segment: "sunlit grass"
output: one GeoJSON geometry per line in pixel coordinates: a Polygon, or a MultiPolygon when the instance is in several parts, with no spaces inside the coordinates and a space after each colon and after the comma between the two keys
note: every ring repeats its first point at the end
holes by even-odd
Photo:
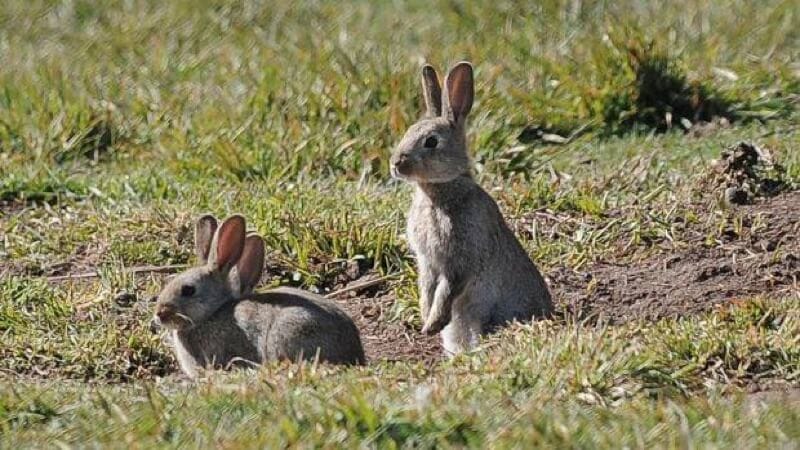
{"type": "Polygon", "coordinates": [[[415,264],[403,235],[411,188],[388,177],[388,153],[420,112],[419,68],[425,60],[442,69],[463,58],[475,63],[477,86],[469,134],[477,179],[495,197],[523,245],[546,274],[558,268],[580,268],[614,254],[620,246],[653,253],[665,240],[679,248],[685,236],[677,221],[705,231],[712,246],[721,230],[741,220],[741,214],[712,203],[703,215],[685,206],[702,194],[697,183],[720,150],[745,139],[769,149],[785,168],[784,181],[796,187],[800,180],[798,5],[790,0],[661,3],[636,1],[444,2],[140,2],[6,2],[0,12],[0,325],[0,427],[3,445],[43,447],[58,443],[140,447],[193,445],[238,447],[391,445],[511,447],[522,440],[538,446],[610,447],[789,447],[799,439],[800,419],[789,394],[756,401],[742,390],[798,386],[798,299],[751,301],[736,309],[679,320],[611,326],[572,323],[571,318],[515,328],[488,340],[480,352],[437,365],[378,364],[362,369],[270,366],[256,373],[216,374],[196,385],[168,377],[175,366],[168,348],[149,330],[150,298],[161,286],[163,275],[126,272],[135,266],[191,263],[191,221],[200,213],[243,213],[268,244],[270,263],[281,269],[270,282],[324,291],[331,285],[330,262],[358,259],[389,278],[397,303],[389,318],[417,327],[415,264]],[[715,101],[731,122],[700,132],[696,125],[715,114],[682,109],[715,101]],[[45,276],[89,272],[98,276],[69,282],[47,282],[45,276]]]}

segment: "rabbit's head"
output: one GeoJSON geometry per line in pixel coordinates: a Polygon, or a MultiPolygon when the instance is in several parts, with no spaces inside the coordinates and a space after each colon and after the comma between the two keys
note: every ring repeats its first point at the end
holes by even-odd
{"type": "Polygon", "coordinates": [[[425,116],[407,130],[403,138],[394,151],[390,161],[392,176],[410,181],[424,183],[442,183],[450,181],[470,171],[470,161],[467,150],[465,126],[467,117],[471,109],[474,95],[473,72],[471,64],[467,62],[460,62],[448,72],[442,92],[435,69],[428,64],[422,68],[422,84],[426,110],[425,116]]]}
{"type": "Polygon", "coordinates": [[[246,235],[246,226],[245,219],[239,215],[230,216],[219,227],[214,216],[206,215],[198,219],[195,230],[195,250],[198,260],[203,265],[188,270],[174,277],[163,289],[158,297],[155,312],[155,321],[166,327],[174,329],[187,329],[204,321],[226,303],[247,296],[259,281],[262,272],[265,252],[263,239],[256,234],[246,235]]]}

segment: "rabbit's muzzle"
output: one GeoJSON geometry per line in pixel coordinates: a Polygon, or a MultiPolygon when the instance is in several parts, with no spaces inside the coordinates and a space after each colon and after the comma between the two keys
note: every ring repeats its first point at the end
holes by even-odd
{"type": "Polygon", "coordinates": [[[390,167],[392,176],[396,178],[411,175],[413,168],[413,159],[407,154],[402,153],[393,155],[390,160],[390,167]]]}
{"type": "Polygon", "coordinates": [[[155,315],[159,322],[163,324],[171,322],[175,317],[177,311],[174,305],[168,304],[161,304],[156,307],[155,315]]]}

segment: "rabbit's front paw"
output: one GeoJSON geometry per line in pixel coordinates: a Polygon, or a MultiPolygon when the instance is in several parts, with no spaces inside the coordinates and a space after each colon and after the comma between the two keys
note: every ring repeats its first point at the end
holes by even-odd
{"type": "Polygon", "coordinates": [[[434,335],[440,332],[450,321],[450,317],[444,316],[435,320],[427,322],[422,329],[422,333],[428,335],[434,335]]]}

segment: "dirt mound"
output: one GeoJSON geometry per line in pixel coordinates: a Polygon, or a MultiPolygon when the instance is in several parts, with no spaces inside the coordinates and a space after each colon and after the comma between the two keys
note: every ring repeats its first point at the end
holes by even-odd
{"type": "Polygon", "coordinates": [[[687,232],[686,245],[681,248],[656,254],[629,263],[601,262],[578,273],[562,267],[550,274],[554,294],[565,311],[580,317],[602,317],[613,324],[633,319],[655,319],[685,315],[711,309],[715,305],[746,297],[759,296],[782,298],[800,294],[800,192],[796,191],[765,199],[740,208],[741,229],[724,229],[720,240],[712,245],[708,243],[708,230],[698,229],[687,232]]]}
{"type": "Polygon", "coordinates": [[[724,193],[724,200],[730,204],[740,205],[752,203],[755,198],[773,196],[787,189],[788,185],[783,181],[784,175],[784,168],[774,162],[773,158],[769,151],[754,144],[745,142],[741,142],[721,152],[721,157],[713,163],[710,175],[701,186],[708,191],[717,190],[724,193]]]}

